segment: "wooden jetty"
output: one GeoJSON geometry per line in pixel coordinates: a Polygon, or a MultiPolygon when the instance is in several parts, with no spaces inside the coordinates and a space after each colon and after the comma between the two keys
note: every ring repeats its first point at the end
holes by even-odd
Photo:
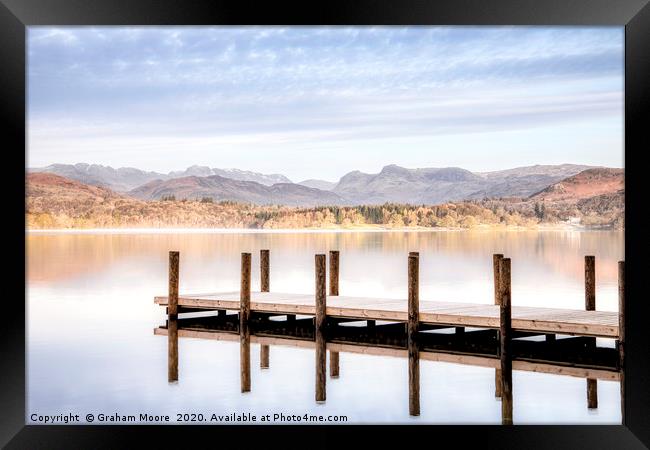
{"type": "Polygon", "coordinates": [[[315,255],[315,294],[278,293],[270,291],[270,250],[260,250],[260,292],[251,291],[251,253],[242,253],[240,290],[232,292],[180,295],[178,291],[179,279],[179,253],[170,251],[169,295],[154,297],[155,304],[167,307],[168,323],[154,330],[155,335],[168,335],[168,377],[170,382],[178,381],[178,337],[189,337],[240,341],[241,391],[250,392],[250,343],[260,343],[260,366],[269,369],[269,346],[274,345],[293,345],[314,348],[316,367],[315,400],[323,403],[326,398],[326,353],[330,352],[330,378],[339,377],[339,351],[407,357],[408,361],[409,387],[409,414],[419,416],[419,359],[478,365],[495,368],[495,395],[502,401],[502,424],[512,424],[512,370],[523,370],[583,377],[587,379],[588,408],[597,408],[597,379],[621,380],[621,403],[624,398],[624,262],[619,262],[619,312],[596,311],[595,257],[585,256],[585,310],[512,306],[511,279],[511,260],[500,254],[493,255],[494,285],[494,305],[448,302],[419,298],[419,252],[410,252],[407,259],[408,284],[405,298],[369,298],[339,295],[339,251],[329,252],[329,291],[327,287],[326,254],[315,255]],[[336,325],[363,320],[366,335],[388,331],[394,340],[369,345],[341,333],[344,328],[336,325]],[[290,336],[277,335],[278,327],[270,328],[270,317],[287,316],[281,329],[303,330],[290,336]],[[616,339],[616,349],[597,348],[595,337],[616,339]],[[448,341],[427,331],[452,328],[455,336],[448,341]],[[186,313],[213,311],[218,315],[193,319],[186,313]],[[519,339],[533,336],[545,336],[544,342],[524,342],[519,339]],[[311,317],[297,320],[296,315],[311,317]]]}

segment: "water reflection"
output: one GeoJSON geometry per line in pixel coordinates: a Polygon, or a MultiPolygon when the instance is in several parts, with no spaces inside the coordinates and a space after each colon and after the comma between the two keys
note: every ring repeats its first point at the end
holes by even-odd
{"type": "MultiPolygon", "coordinates": [[[[341,290],[347,294],[383,297],[401,296],[407,278],[401,262],[405,252],[418,251],[423,257],[421,263],[422,278],[421,295],[433,299],[490,303],[490,291],[484,287],[490,283],[491,272],[490,261],[493,253],[507,253],[513,260],[513,304],[582,308],[581,284],[584,276],[583,256],[588,254],[597,256],[596,275],[599,290],[598,309],[616,311],[616,262],[623,259],[623,232],[458,231],[453,232],[322,233],[238,234],[61,234],[55,235],[29,234],[27,238],[27,273],[29,285],[71,285],[98,277],[118,268],[128,271],[134,270],[151,284],[163,286],[167,252],[171,249],[179,250],[183,256],[182,292],[233,290],[237,288],[239,256],[241,252],[267,248],[271,250],[274,270],[282,276],[274,276],[274,290],[306,293],[311,292],[311,260],[314,253],[324,253],[333,248],[341,250],[341,290]],[[542,293],[537,287],[541,285],[545,287],[542,293]]],[[[258,267],[253,267],[253,278],[258,280],[258,267]]]]}
{"type": "MultiPolygon", "coordinates": [[[[624,258],[622,232],[483,232],[220,234],[27,234],[27,411],[56,415],[63,410],[74,412],[167,413],[206,411],[233,411],[347,414],[354,423],[395,423],[415,420],[428,423],[500,423],[500,401],[494,402],[496,365],[458,365],[440,357],[435,361],[428,350],[420,350],[421,416],[408,417],[408,367],[405,342],[402,359],[389,356],[382,347],[355,354],[328,341],[330,375],[340,373],[341,379],[327,378],[327,403],[314,403],[315,350],[268,342],[270,370],[260,368],[264,353],[254,335],[251,350],[251,393],[240,394],[239,335],[234,342],[197,339],[179,339],[178,384],[167,384],[167,342],[150,332],[165,321],[164,311],[152,304],[153,296],[167,291],[168,250],[180,250],[180,292],[214,292],[240,289],[240,252],[270,248],[272,290],[314,294],[314,254],[340,249],[340,289],[343,294],[370,297],[405,297],[407,275],[403,256],[410,251],[420,251],[420,298],[493,304],[492,279],[492,253],[504,253],[512,258],[512,304],[584,309],[584,254],[596,255],[596,309],[617,311],[616,262],[624,258]]],[[[516,423],[620,423],[619,390],[617,380],[598,378],[598,409],[587,410],[585,381],[579,378],[519,370],[514,360],[514,418],[516,423]]],[[[252,289],[259,290],[259,265],[252,264],[252,289]]]]}

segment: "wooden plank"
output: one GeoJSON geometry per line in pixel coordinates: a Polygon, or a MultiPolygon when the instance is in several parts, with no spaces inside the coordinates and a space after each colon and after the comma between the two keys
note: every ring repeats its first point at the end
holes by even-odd
{"type": "MultiPolygon", "coordinates": [[[[616,338],[618,334],[618,314],[614,312],[527,307],[511,307],[513,330],[536,332],[543,334],[561,334],[616,338]]],[[[420,322],[426,324],[490,328],[497,329],[499,325],[499,317],[498,306],[494,305],[447,302],[420,301],[420,322]]],[[[327,316],[365,320],[377,320],[407,322],[407,301],[396,299],[375,299],[339,296],[332,300],[326,310],[327,316]]],[[[251,311],[288,314],[315,315],[315,307],[313,295],[301,294],[263,293],[251,293],[251,311]]],[[[239,291],[200,297],[179,296],[179,305],[194,308],[239,310],[239,291]]],[[[168,303],[167,297],[155,297],[155,303],[165,307],[168,303]]]]}

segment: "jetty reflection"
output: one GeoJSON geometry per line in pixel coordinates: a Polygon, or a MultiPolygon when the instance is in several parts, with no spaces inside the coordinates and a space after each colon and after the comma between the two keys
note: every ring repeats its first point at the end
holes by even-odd
{"type": "MultiPolygon", "coordinates": [[[[329,354],[330,368],[330,378],[345,378],[345,367],[339,367],[339,353],[351,353],[407,359],[409,374],[416,373],[409,377],[409,414],[419,415],[420,397],[419,360],[434,361],[491,368],[498,374],[495,379],[495,391],[502,400],[502,423],[512,423],[512,404],[513,388],[506,392],[499,389],[502,379],[501,362],[496,353],[499,342],[495,333],[491,330],[422,327],[419,337],[420,344],[418,352],[409,351],[406,347],[407,342],[404,323],[377,323],[372,327],[361,321],[328,320],[326,349],[329,354]]],[[[235,342],[240,341],[241,355],[246,355],[240,360],[242,373],[250,368],[250,344],[258,344],[261,353],[260,368],[272,370],[270,358],[273,346],[281,346],[314,349],[316,365],[322,364],[322,356],[316,354],[320,344],[316,342],[312,317],[306,317],[288,321],[286,317],[254,313],[250,323],[251,334],[249,342],[240,340],[238,314],[178,319],[177,337],[235,342]]],[[[524,339],[523,335],[512,339],[512,356],[510,370],[519,370],[584,378],[588,380],[618,381],[617,352],[612,348],[592,347],[585,337],[562,337],[553,341],[524,339]]],[[[315,384],[315,395],[322,395],[325,401],[326,378],[317,369],[315,384]]],[[[154,330],[155,335],[168,336],[168,326],[160,326],[154,330]]],[[[249,376],[243,379],[242,389],[251,389],[249,376]]],[[[175,353],[173,364],[177,367],[179,353],[175,353]]],[[[598,407],[592,403],[588,407],[598,407]]]]}

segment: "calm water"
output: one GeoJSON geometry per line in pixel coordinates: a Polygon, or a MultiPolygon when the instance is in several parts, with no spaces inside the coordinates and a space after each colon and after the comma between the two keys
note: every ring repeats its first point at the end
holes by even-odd
{"type": "MultiPolygon", "coordinates": [[[[617,261],[624,259],[624,232],[513,231],[487,232],[294,233],[36,234],[27,234],[28,389],[26,414],[52,414],[116,414],[166,414],[175,419],[177,413],[227,414],[231,413],[347,415],[349,423],[501,423],[501,402],[494,397],[494,369],[421,361],[421,417],[408,416],[408,368],[406,359],[340,353],[340,379],[327,379],[327,403],[317,405],[314,400],[314,350],[271,346],[269,370],[259,370],[259,345],[251,345],[252,393],[239,393],[239,343],[191,339],[179,340],[179,384],[167,384],[167,338],[153,335],[153,328],[165,323],[164,309],[153,305],[153,295],[166,294],[168,250],[181,251],[180,290],[185,293],[233,290],[239,289],[239,260],[241,251],[253,252],[253,290],[259,289],[259,248],[271,249],[271,291],[312,293],[314,284],[313,254],[335,249],[341,250],[340,294],[385,297],[406,297],[407,252],[420,251],[420,297],[426,299],[483,303],[492,303],[492,253],[503,253],[512,259],[512,304],[584,309],[583,255],[596,254],[597,310],[617,311],[617,261]]],[[[598,410],[587,410],[585,379],[517,371],[513,373],[514,423],[620,423],[619,383],[598,380],[598,410]]],[[[611,341],[599,340],[599,344],[612,345],[611,341]]]]}

